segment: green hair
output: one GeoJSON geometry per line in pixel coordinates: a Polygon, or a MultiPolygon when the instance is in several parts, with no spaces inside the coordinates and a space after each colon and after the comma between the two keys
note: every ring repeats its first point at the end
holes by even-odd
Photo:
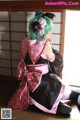
{"type": "Polygon", "coordinates": [[[29,33],[28,38],[32,40],[37,39],[41,41],[43,41],[44,40],[46,35],[53,30],[53,23],[52,19],[51,19],[46,16],[43,17],[43,13],[41,11],[37,11],[35,17],[34,17],[30,20],[29,27],[29,33]],[[38,21],[42,16],[46,21],[47,25],[46,23],[44,30],[44,34],[42,36],[38,34],[38,31],[37,33],[33,31],[32,26],[33,23],[38,21]]]}

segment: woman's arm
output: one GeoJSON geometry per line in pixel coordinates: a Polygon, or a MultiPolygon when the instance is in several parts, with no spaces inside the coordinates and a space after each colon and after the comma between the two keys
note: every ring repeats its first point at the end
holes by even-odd
{"type": "Polygon", "coordinates": [[[54,61],[55,57],[55,55],[52,50],[51,46],[49,42],[47,42],[45,48],[43,52],[44,55],[46,55],[47,59],[52,62],[54,61]]]}

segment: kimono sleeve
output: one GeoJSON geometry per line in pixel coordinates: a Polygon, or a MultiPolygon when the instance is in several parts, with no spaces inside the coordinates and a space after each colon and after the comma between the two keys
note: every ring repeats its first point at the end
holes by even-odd
{"type": "Polygon", "coordinates": [[[25,67],[24,59],[26,54],[28,50],[28,43],[27,38],[23,38],[25,39],[22,39],[20,49],[21,58],[19,62],[18,61],[17,72],[17,78],[18,80],[22,80],[22,78],[24,74],[24,70],[26,66],[25,67]]]}
{"type": "Polygon", "coordinates": [[[61,78],[62,74],[63,64],[63,60],[62,56],[58,51],[53,49],[53,53],[55,54],[55,60],[52,62],[49,61],[48,63],[49,65],[49,71],[50,73],[54,73],[55,74],[61,78]]]}

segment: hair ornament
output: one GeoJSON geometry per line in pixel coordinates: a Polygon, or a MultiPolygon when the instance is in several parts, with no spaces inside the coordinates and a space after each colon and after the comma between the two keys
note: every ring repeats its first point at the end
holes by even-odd
{"type": "Polygon", "coordinates": [[[39,32],[40,35],[42,36],[44,33],[44,29],[47,24],[45,19],[41,17],[38,21],[40,24],[41,28],[39,32]]]}

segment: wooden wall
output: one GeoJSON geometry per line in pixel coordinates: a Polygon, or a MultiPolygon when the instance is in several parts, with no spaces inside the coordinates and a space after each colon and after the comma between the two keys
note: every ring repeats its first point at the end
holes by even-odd
{"type": "Polygon", "coordinates": [[[0,2],[1,3],[0,6],[0,75],[5,75],[13,77],[14,76],[15,78],[16,74],[16,70],[18,62],[20,59],[20,43],[22,38],[27,36],[28,32],[28,25],[31,18],[34,14],[36,10],[43,10],[45,12],[53,12],[56,16],[56,17],[53,24],[54,24],[54,28],[52,36],[53,44],[53,48],[56,49],[62,53],[63,41],[64,35],[63,30],[64,32],[63,19],[63,11],[65,10],[59,9],[53,9],[49,7],[49,8],[44,6],[43,2],[38,3],[38,4],[34,2],[35,3],[31,3],[31,1],[29,2],[8,2],[7,5],[5,1],[2,5],[2,2],[0,2]]]}

